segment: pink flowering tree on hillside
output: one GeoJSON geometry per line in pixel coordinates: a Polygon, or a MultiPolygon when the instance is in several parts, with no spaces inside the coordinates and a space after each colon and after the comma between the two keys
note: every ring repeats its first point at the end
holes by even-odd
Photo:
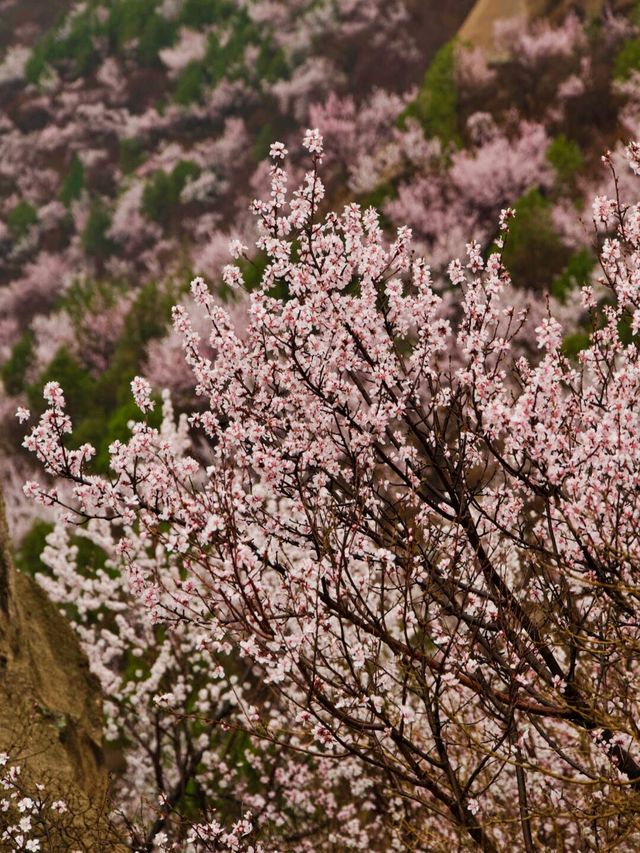
{"type": "MultiPolygon", "coordinates": [[[[230,849],[235,825],[246,845],[276,824],[281,841],[298,842],[297,849],[313,850],[318,838],[326,838],[339,831],[350,808],[341,802],[340,789],[346,785],[372,786],[368,772],[353,760],[343,761],[337,769],[327,757],[274,751],[268,747],[252,748],[244,732],[256,725],[256,702],[274,730],[296,732],[295,714],[274,695],[265,696],[250,656],[245,655],[243,648],[214,640],[207,618],[198,624],[187,618],[164,628],[164,614],[174,612],[176,601],[184,597],[180,552],[153,542],[134,525],[125,529],[133,570],[120,571],[121,533],[104,520],[94,519],[86,526],[68,529],[60,522],[48,537],[41,560],[48,571],[37,578],[51,599],[66,609],[104,694],[105,736],[112,754],[121,754],[126,764],[113,781],[114,804],[136,850],[164,849],[164,838],[178,844],[188,839],[221,843],[227,836],[230,849]],[[181,810],[210,819],[200,827],[179,818],[181,810]],[[162,578],[160,584],[148,585],[150,577],[162,578]],[[269,782],[255,787],[255,777],[269,782]]],[[[176,456],[183,456],[190,445],[185,414],[176,422],[167,391],[164,398],[161,438],[176,456]]],[[[355,844],[368,846],[370,836],[385,834],[384,820],[376,818],[354,819],[346,834],[355,844]]]]}
{"type": "MultiPolygon", "coordinates": [[[[638,682],[640,547],[639,287],[640,207],[599,197],[593,216],[611,229],[600,256],[602,294],[585,287],[581,301],[594,322],[588,345],[573,362],[563,354],[561,323],[547,315],[536,329],[538,355],[526,359],[518,345],[525,318],[509,306],[510,279],[501,259],[512,211],[502,212],[497,251],[485,260],[474,242],[448,269],[458,304],[445,312],[424,260],[413,255],[408,228],[400,228],[393,243],[384,240],[375,211],[350,204],[339,214],[320,215],[322,140],[316,130],[304,136],[313,167],[293,194],[287,188],[284,145],[274,144],[271,196],[253,204],[260,231],[257,247],[270,258],[259,285],[250,294],[242,337],[200,278],[192,283],[193,298],[209,319],[212,357],[206,357],[184,306],[173,313],[203,406],[190,417],[192,449],[141,421],[127,442],[111,445],[111,479],[91,474],[91,446],[72,447],[63,391],[55,382],[45,388],[48,409],[24,441],[50,474],[67,481],[52,488],[31,481],[25,488],[36,501],[61,506],[68,524],[107,525],[131,593],[168,636],[196,636],[211,663],[246,660],[249,681],[265,685],[231,707],[228,723],[246,731],[257,751],[275,749],[287,775],[306,774],[296,793],[296,813],[313,816],[329,802],[328,820],[302,823],[306,835],[292,833],[287,803],[254,823],[264,849],[483,850],[637,850],[640,765],[638,682]]],[[[223,826],[205,807],[197,838],[202,850],[215,850],[223,826]]],[[[149,382],[139,376],[131,385],[141,411],[154,406],[149,382]]],[[[190,712],[204,724],[215,719],[214,701],[206,695],[190,712]]],[[[242,270],[233,264],[223,271],[227,286],[243,287],[242,270]]],[[[180,690],[159,693],[155,702],[180,705],[180,690]]],[[[273,780],[264,772],[256,783],[268,800],[273,780]]],[[[628,150],[633,171],[640,171],[639,148],[628,150]]]]}

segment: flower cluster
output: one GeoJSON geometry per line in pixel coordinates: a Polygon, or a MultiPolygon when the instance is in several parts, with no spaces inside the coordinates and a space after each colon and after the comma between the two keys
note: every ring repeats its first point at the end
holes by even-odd
{"type": "MultiPolygon", "coordinates": [[[[167,400],[163,427],[137,422],[129,440],[111,445],[111,479],[92,475],[65,442],[70,426],[58,387],[48,387],[49,407],[24,443],[69,490],[29,489],[91,525],[82,534],[100,543],[108,562],[88,580],[61,526],[44,554],[54,577],[45,583],[54,599],[77,608],[77,627],[109,696],[110,736],[135,731],[131,778],[139,793],[163,781],[160,806],[146,808],[153,834],[178,832],[171,818],[187,776],[207,803],[218,799],[221,789],[242,799],[228,820],[199,822],[192,830],[206,849],[240,843],[247,807],[264,849],[353,849],[444,850],[456,844],[495,850],[566,844],[577,850],[604,843],[622,850],[637,833],[640,745],[635,734],[640,678],[634,651],[640,641],[638,493],[640,478],[640,354],[623,330],[640,306],[640,209],[600,200],[597,208],[612,210],[618,227],[601,252],[603,301],[593,303],[590,343],[573,362],[564,354],[559,320],[543,316],[536,328],[539,350],[526,358],[518,347],[525,317],[513,308],[511,285],[499,251],[484,259],[478,243],[468,242],[466,259],[450,264],[455,311],[435,291],[427,264],[415,255],[407,227],[386,241],[374,210],[355,205],[319,216],[324,190],[318,171],[319,137],[309,134],[315,166],[292,193],[276,147],[269,200],[254,203],[260,248],[269,258],[259,286],[248,295],[244,335],[197,278],[193,298],[210,325],[207,354],[184,306],[174,309],[174,320],[202,405],[176,429],[167,400]],[[253,745],[234,757],[229,734],[243,731],[253,745]],[[257,771],[257,785],[245,776],[247,764],[257,771]]],[[[509,246],[512,211],[503,211],[499,245],[509,246]]],[[[144,379],[133,384],[148,399],[144,379]]]]}
{"type": "Polygon", "coordinates": [[[52,849],[52,844],[64,842],[66,817],[69,811],[67,804],[64,800],[54,798],[45,790],[45,786],[40,783],[35,786],[35,791],[28,792],[23,781],[21,765],[12,761],[7,753],[3,752],[0,755],[0,839],[3,849],[9,851],[25,851],[29,853],[41,853],[52,849]]]}

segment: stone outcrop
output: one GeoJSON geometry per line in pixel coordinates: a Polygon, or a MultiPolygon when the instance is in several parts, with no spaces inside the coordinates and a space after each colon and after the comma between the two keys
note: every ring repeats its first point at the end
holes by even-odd
{"type": "Polygon", "coordinates": [[[17,757],[26,780],[33,784],[39,781],[74,802],[80,803],[83,814],[95,828],[102,820],[99,814],[107,792],[108,778],[102,751],[100,690],[97,681],[90,673],[88,663],[69,624],[33,579],[16,571],[12,562],[3,501],[0,494],[0,750],[17,757]]]}

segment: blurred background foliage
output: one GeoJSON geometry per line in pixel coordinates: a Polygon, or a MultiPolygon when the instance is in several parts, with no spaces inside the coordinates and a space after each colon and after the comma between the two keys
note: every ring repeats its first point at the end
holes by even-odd
{"type": "MultiPolygon", "coordinates": [[[[204,274],[224,301],[234,300],[219,278],[229,236],[240,236],[251,245],[250,199],[266,191],[266,159],[271,142],[283,138],[291,150],[293,176],[300,176],[299,139],[303,128],[319,123],[326,140],[327,207],[354,200],[378,208],[388,232],[408,221],[444,288],[447,252],[464,250],[464,238],[476,237],[488,253],[500,209],[509,204],[517,211],[503,256],[517,288],[538,298],[547,294],[571,313],[576,288],[596,274],[594,238],[585,201],[604,180],[599,156],[640,125],[640,4],[528,3],[529,16],[501,29],[491,2],[420,3],[415,0],[351,3],[334,0],[268,4],[255,0],[85,0],[79,3],[3,0],[0,18],[0,105],[3,163],[0,173],[0,376],[3,384],[4,452],[19,468],[26,463],[11,412],[20,401],[42,412],[41,390],[51,378],[62,383],[76,427],[73,441],[97,446],[96,471],[108,472],[108,444],[127,435],[127,424],[138,416],[128,386],[139,371],[164,382],[177,356],[169,329],[170,305],[184,297],[190,275],[204,274]],[[149,358],[151,344],[169,366],[163,374],[149,358]],[[567,222],[583,219],[582,231],[568,231],[567,222]]],[[[21,568],[34,572],[48,522],[15,516],[21,568]]],[[[240,264],[249,290],[258,285],[266,260],[251,252],[240,264]]],[[[565,348],[573,357],[586,342],[584,319],[578,316],[565,348]]],[[[197,400],[181,398],[175,378],[179,409],[197,405],[197,400]]]]}

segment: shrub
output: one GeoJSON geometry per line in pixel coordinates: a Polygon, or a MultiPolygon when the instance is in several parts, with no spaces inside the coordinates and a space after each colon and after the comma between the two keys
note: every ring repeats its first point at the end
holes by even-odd
{"type": "Polygon", "coordinates": [[[201,97],[206,77],[204,67],[202,62],[193,60],[181,72],[178,76],[176,83],[174,94],[174,98],[178,104],[186,105],[198,101],[201,97]]]}
{"type": "Polygon", "coordinates": [[[95,401],[95,381],[86,369],[82,367],[76,357],[70,353],[66,347],[61,347],[47,367],[42,373],[37,381],[27,387],[27,395],[31,408],[39,412],[42,408],[42,390],[46,384],[56,378],[60,381],[64,380],[70,412],[79,420],[94,409],[95,401]]]}
{"type": "Polygon", "coordinates": [[[46,544],[46,537],[54,530],[54,525],[49,522],[38,520],[31,527],[22,540],[18,549],[16,550],[15,559],[16,564],[20,571],[33,576],[40,572],[45,568],[40,558],[46,544]]]}
{"type": "Polygon", "coordinates": [[[144,160],[144,150],[142,142],[136,138],[127,138],[119,140],[119,165],[125,175],[132,173],[144,160]]]}
{"type": "Polygon", "coordinates": [[[562,272],[553,282],[551,289],[552,294],[557,298],[564,301],[568,293],[576,287],[586,285],[596,260],[588,249],[580,249],[571,255],[568,260],[565,268],[562,272]]]}
{"type": "Polygon", "coordinates": [[[92,13],[88,11],[74,16],[70,29],[66,37],[57,43],[52,59],[60,61],[70,61],[72,65],[73,76],[78,77],[87,75],[99,63],[99,53],[93,40],[94,30],[94,25],[92,13]]]}
{"type": "Polygon", "coordinates": [[[85,174],[84,167],[77,153],[74,153],[71,160],[69,170],[62,183],[59,194],[61,200],[68,208],[72,201],[80,198],[82,192],[85,187],[85,174]]]}
{"type": "Polygon", "coordinates": [[[32,332],[28,331],[14,344],[9,357],[0,368],[0,372],[6,392],[15,396],[23,391],[27,372],[33,361],[33,350],[34,338],[32,332]]]}
{"type": "Polygon", "coordinates": [[[143,65],[151,65],[159,61],[159,51],[173,44],[176,37],[175,25],[163,17],[157,14],[152,14],[146,21],[139,36],[137,50],[140,61],[143,65]]]}
{"type": "Polygon", "coordinates": [[[33,85],[37,85],[45,71],[48,64],[49,52],[48,42],[51,40],[48,36],[41,40],[33,47],[30,55],[25,64],[25,78],[27,82],[33,85]]]}
{"type": "Polygon", "coordinates": [[[585,164],[579,145],[574,141],[567,138],[564,134],[560,134],[551,142],[547,151],[547,158],[556,171],[558,183],[562,186],[573,186],[576,177],[585,164]]]}
{"type": "Polygon", "coordinates": [[[19,239],[25,236],[31,227],[38,223],[38,217],[36,209],[31,204],[26,201],[22,200],[12,208],[7,217],[7,224],[14,237],[19,239]]]}
{"type": "Polygon", "coordinates": [[[98,199],[92,202],[88,219],[82,234],[82,246],[87,255],[98,258],[103,258],[111,254],[115,247],[115,243],[106,235],[111,225],[111,215],[102,201],[98,199]]]}
{"type": "Polygon", "coordinates": [[[96,23],[92,9],[88,9],[75,15],[68,25],[64,19],[36,43],[25,66],[25,75],[28,82],[38,84],[48,65],[69,68],[73,77],[81,77],[91,72],[99,61],[100,55],[94,43],[94,36],[96,32],[96,23]]]}
{"type": "Polygon", "coordinates": [[[234,5],[226,0],[184,0],[180,13],[179,20],[183,25],[197,29],[209,25],[218,23],[231,13],[235,9],[234,5]]]}
{"type": "Polygon", "coordinates": [[[141,37],[149,20],[153,18],[156,14],[155,10],[156,0],[114,0],[110,4],[110,11],[106,22],[105,29],[112,46],[116,51],[122,51],[129,42],[141,37]]]}
{"type": "Polygon", "coordinates": [[[625,41],[616,56],[614,63],[614,78],[625,80],[629,78],[633,72],[640,69],[640,39],[635,38],[625,41]]]}
{"type": "Polygon", "coordinates": [[[167,221],[180,201],[180,195],[188,180],[197,177],[200,172],[199,166],[191,161],[182,160],[174,168],[170,174],[158,169],[147,182],[144,189],[142,203],[142,210],[147,217],[157,222],[162,223],[167,221]]]}
{"type": "Polygon", "coordinates": [[[551,203],[536,189],[532,189],[518,200],[515,205],[516,216],[511,225],[503,255],[505,264],[509,270],[515,286],[530,289],[541,290],[562,271],[567,261],[569,254],[557,233],[553,224],[551,203]]]}
{"type": "Polygon", "coordinates": [[[459,142],[458,121],[458,96],[455,75],[455,41],[450,41],[438,50],[427,71],[416,98],[404,111],[399,120],[402,125],[410,117],[415,118],[420,122],[427,137],[439,137],[444,144],[459,142]]]}

